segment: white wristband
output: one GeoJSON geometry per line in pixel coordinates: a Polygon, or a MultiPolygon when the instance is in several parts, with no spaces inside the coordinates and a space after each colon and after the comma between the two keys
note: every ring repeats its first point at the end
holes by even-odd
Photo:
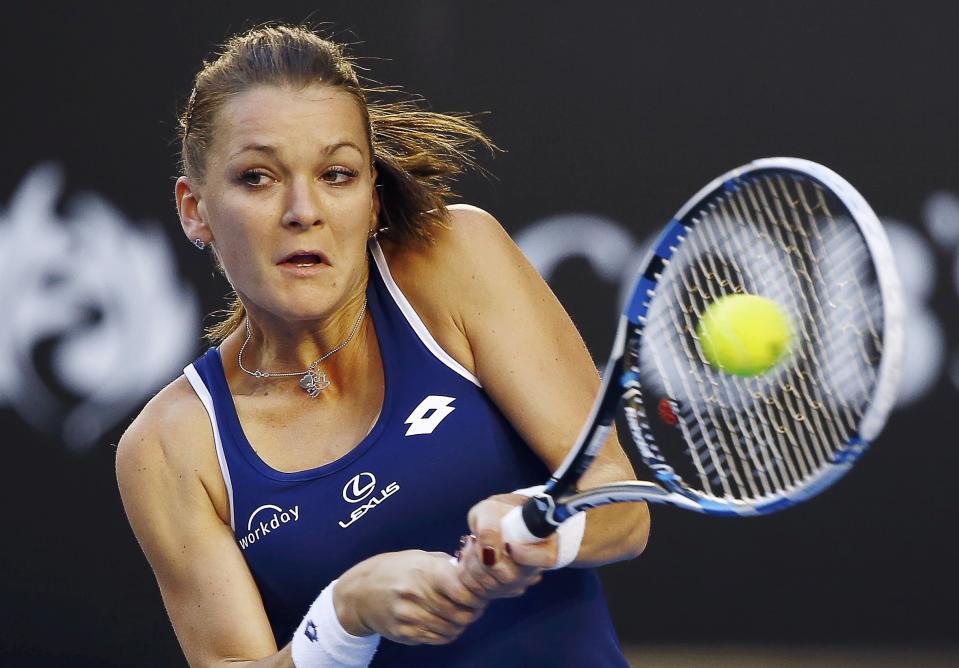
{"type": "MultiPolygon", "coordinates": [[[[586,512],[578,512],[560,524],[556,531],[558,539],[558,551],[556,564],[547,570],[554,570],[562,568],[573,562],[578,555],[582,542],[585,530],[586,518],[586,512]]],[[[512,493],[531,497],[545,490],[545,484],[512,491],[512,493]]]]}
{"type": "Polygon", "coordinates": [[[320,594],[309,610],[293,636],[292,645],[292,660],[296,668],[367,668],[379,644],[380,636],[376,634],[360,637],[352,635],[343,628],[337,616],[333,601],[333,590],[337,581],[333,580],[320,594]]]}

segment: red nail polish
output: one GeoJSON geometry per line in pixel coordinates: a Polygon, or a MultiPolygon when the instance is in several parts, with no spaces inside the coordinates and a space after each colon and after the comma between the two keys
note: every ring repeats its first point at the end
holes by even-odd
{"type": "Polygon", "coordinates": [[[491,546],[484,546],[482,552],[482,561],[485,566],[491,566],[495,565],[496,561],[496,554],[495,549],[491,546]]]}

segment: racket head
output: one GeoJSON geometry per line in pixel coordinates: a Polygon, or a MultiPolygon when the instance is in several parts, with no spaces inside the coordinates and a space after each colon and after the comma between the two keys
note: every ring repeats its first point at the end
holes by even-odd
{"type": "Polygon", "coordinates": [[[676,213],[647,256],[624,309],[616,351],[628,427],[641,456],[665,488],[695,502],[695,509],[716,514],[749,515],[777,511],[812,497],[844,475],[882,429],[895,398],[903,347],[903,302],[890,246],[877,217],[862,196],[838,174],[819,164],[795,158],[767,158],[733,170],[707,184],[676,213]],[[745,378],[724,373],[707,362],[695,328],[706,307],[720,297],[741,293],[756,294],[774,300],[788,316],[793,330],[792,349],[780,363],[760,376],[745,378]]]}

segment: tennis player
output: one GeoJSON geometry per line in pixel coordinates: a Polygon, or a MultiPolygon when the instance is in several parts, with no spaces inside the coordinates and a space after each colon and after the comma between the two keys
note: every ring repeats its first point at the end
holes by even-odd
{"type": "MultiPolygon", "coordinates": [[[[181,120],[182,168],[174,190],[183,231],[198,248],[211,252],[237,294],[229,316],[207,333],[215,344],[151,401],[124,434],[117,453],[117,476],[127,515],[154,572],[182,649],[193,666],[493,666],[626,667],[593,566],[638,556],[646,544],[649,519],[644,505],[611,505],[566,523],[558,534],[538,545],[505,545],[498,521],[559,464],[584,421],[599,383],[592,361],[567,314],[496,221],[479,208],[448,205],[451,178],[471,164],[470,147],[491,144],[468,119],[369,100],[342,48],[304,28],[281,25],[255,29],[230,40],[217,58],[203,66],[181,120]]],[[[632,478],[631,467],[615,441],[587,473],[587,484],[632,478]]]]}

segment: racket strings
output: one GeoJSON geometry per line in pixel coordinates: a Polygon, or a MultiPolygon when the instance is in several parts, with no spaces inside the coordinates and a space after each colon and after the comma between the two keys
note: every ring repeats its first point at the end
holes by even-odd
{"type": "MultiPolygon", "coordinates": [[[[823,305],[817,296],[817,278],[822,279],[815,253],[809,244],[798,240],[793,231],[795,227],[803,231],[802,222],[796,214],[795,202],[786,191],[783,198],[775,188],[776,183],[764,178],[767,189],[762,188],[762,181],[757,189],[759,200],[754,202],[754,214],[761,223],[768,223],[776,229],[780,243],[785,244],[789,261],[786,265],[792,272],[796,289],[789,293],[795,296],[805,318],[798,329],[807,344],[796,349],[801,355],[792,357],[799,360],[793,367],[796,376],[789,381],[794,382],[798,380],[809,395],[811,389],[816,395],[813,406],[833,405],[825,403],[820,384],[806,381],[816,377],[814,366],[822,366],[818,354],[824,347],[824,336],[820,325],[825,321],[823,305]],[[782,205],[784,197],[790,202],[793,226],[782,205]],[[773,206],[769,201],[770,196],[773,200],[773,206]]],[[[814,409],[811,413],[820,428],[820,437],[817,442],[828,446],[829,442],[822,433],[818,420],[822,411],[814,409]]],[[[793,404],[790,409],[792,419],[802,422],[805,415],[793,404]]],[[[827,453],[820,452],[818,461],[812,460],[817,467],[833,455],[832,449],[827,453]]],[[[826,411],[823,416],[832,423],[837,417],[836,411],[826,411]]],[[[856,421],[844,410],[849,429],[855,428],[856,421]]],[[[816,219],[809,218],[809,228],[819,232],[816,219]]],[[[788,392],[785,400],[789,402],[788,392]]]]}
{"type": "Polygon", "coordinates": [[[674,462],[680,453],[685,463],[675,473],[697,483],[704,494],[746,500],[766,497],[803,483],[834,459],[858,425],[875,382],[881,349],[881,303],[868,251],[857,228],[845,215],[843,205],[831,206],[823,189],[814,182],[778,174],[744,179],[702,206],[691,219],[684,239],[659,279],[659,299],[653,300],[639,362],[646,393],[638,393],[635,401],[645,403],[665,394],[678,406],[676,426],[682,439],[660,426],[650,426],[655,410],[627,408],[627,415],[645,421],[644,438],[655,440],[665,459],[674,462]],[[763,375],[745,378],[724,373],[708,365],[695,330],[707,307],[727,294],[755,293],[773,300],[787,312],[795,333],[791,353],[782,363],[763,375]]]}
{"type": "MultiPolygon", "coordinates": [[[[746,425],[740,416],[740,432],[744,438],[750,460],[752,476],[758,478],[768,493],[771,484],[775,489],[781,489],[785,481],[796,480],[808,473],[807,462],[801,459],[797,461],[784,453],[790,452],[782,440],[782,435],[787,433],[781,426],[776,413],[771,410],[771,403],[755,403],[756,387],[734,382],[727,374],[714,374],[714,383],[721,385],[726,396],[735,397],[734,403],[741,409],[730,411],[746,418],[746,425]],[[769,439],[769,430],[762,432],[762,425],[771,425],[780,437],[779,442],[769,439]],[[781,470],[778,477],[772,465],[774,460],[781,470]],[[753,404],[765,410],[752,410],[753,404]],[[769,447],[764,447],[764,443],[769,443],[769,447]]],[[[727,283],[734,286],[745,286],[749,277],[748,272],[741,270],[733,260],[724,264],[729,277],[727,283]],[[730,275],[731,270],[738,274],[735,280],[730,275]]],[[[705,299],[695,314],[697,321],[702,315],[702,305],[716,300],[722,294],[711,286],[708,293],[703,295],[705,299]]],[[[709,244],[715,246],[719,241],[713,234],[714,229],[704,225],[709,244]]],[[[696,354],[700,364],[706,364],[697,340],[693,339],[696,346],[696,354]]],[[[700,250],[698,240],[690,238],[694,252],[700,250]]],[[[694,326],[691,322],[686,331],[694,332],[694,326]]],[[[735,292],[743,292],[745,288],[741,287],[735,292]]],[[[724,286],[721,280],[718,285],[724,286]]],[[[715,216],[715,208],[711,213],[715,216]]]]}
{"type": "MultiPolygon", "coordinates": [[[[722,390],[707,397],[707,401],[718,403],[722,410],[724,424],[719,424],[713,415],[713,424],[728,430],[737,445],[745,444],[746,448],[737,447],[738,460],[729,460],[733,466],[737,462],[745,462],[749,489],[745,490],[747,496],[759,496],[752,480],[758,480],[767,494],[771,491],[771,486],[781,488],[783,483],[778,479],[770,458],[770,449],[777,449],[775,441],[771,441],[771,448],[762,448],[758,445],[768,439],[770,434],[768,425],[764,431],[762,427],[772,421],[780,435],[785,431],[779,428],[775,415],[752,411],[744,393],[725,374],[712,376],[710,380],[714,388],[722,390]],[[730,405],[718,397],[738,394],[740,410],[732,410],[730,405]],[[744,413],[749,425],[743,422],[744,413]]],[[[692,332],[705,304],[729,292],[744,292],[744,273],[730,256],[730,261],[721,261],[722,271],[717,265],[713,254],[699,245],[697,235],[692,235],[688,241],[698,262],[699,271],[682,273],[684,286],[688,291],[699,295],[702,301],[691,303],[692,308],[686,308],[678,301],[687,319],[681,331],[692,332]],[[699,273],[706,279],[700,282],[699,273]]],[[[795,481],[808,472],[805,460],[799,460],[798,468],[793,458],[784,458],[778,449],[773,457],[787,476],[795,481]]],[[[688,357],[702,365],[705,361],[694,338],[695,351],[690,345],[688,336],[681,336],[688,357]]],[[[697,226],[707,231],[709,238],[706,242],[712,247],[717,247],[718,241],[712,234],[714,227],[697,226]]],[[[703,448],[693,447],[693,455],[698,454],[703,448]]],[[[724,429],[715,429],[721,435],[724,429]]]]}
{"type": "MultiPolygon", "coordinates": [[[[789,450],[782,435],[786,434],[768,403],[755,401],[758,391],[755,384],[736,383],[727,374],[716,374],[713,382],[722,385],[725,395],[736,397],[735,405],[742,409],[730,411],[737,416],[740,434],[744,437],[754,477],[758,478],[767,493],[799,478],[805,471],[804,462],[799,461],[798,472],[796,461],[786,455],[789,450]],[[773,431],[777,436],[771,438],[773,431]]],[[[734,258],[735,253],[723,265],[727,277],[726,282],[737,293],[745,292],[747,284],[754,284],[749,271],[741,268],[734,258]]],[[[703,305],[718,299],[721,294],[711,286],[707,295],[700,289],[703,301],[694,313],[696,321],[701,317],[703,305]]],[[[714,248],[719,243],[713,228],[704,227],[709,244],[714,248]]],[[[698,362],[703,365],[705,361],[698,340],[694,340],[698,362]]],[[[698,237],[691,240],[694,252],[701,251],[698,237]]],[[[694,332],[695,326],[691,321],[687,326],[687,331],[694,332]]],[[[717,207],[724,214],[728,213],[716,206],[711,213],[715,217],[717,207]]],[[[735,243],[738,235],[733,235],[729,238],[735,243]]]]}
{"type": "MultiPolygon", "coordinates": [[[[835,384],[840,388],[846,386],[848,380],[855,380],[863,396],[868,396],[876,379],[876,369],[867,361],[867,367],[862,369],[850,364],[849,355],[861,350],[866,339],[860,331],[855,331],[857,344],[837,351],[835,355],[828,354],[830,342],[821,334],[825,328],[832,334],[857,328],[855,323],[865,321],[875,340],[875,328],[871,325],[871,310],[860,298],[861,309],[853,308],[839,299],[842,294],[822,294],[826,304],[815,298],[827,285],[836,285],[840,291],[850,282],[861,287],[855,273],[849,270],[855,267],[868,266],[868,254],[857,230],[846,222],[842,232],[831,214],[821,189],[817,189],[821,209],[826,213],[824,218],[833,236],[841,239],[823,246],[829,260],[826,264],[826,271],[834,275],[828,277],[824,274],[822,265],[813,250],[807,246],[805,250],[812,263],[814,276],[809,278],[816,314],[813,331],[819,334],[819,347],[812,350],[823,354],[812,358],[817,361],[824,355],[826,360],[825,367],[840,382],[835,384]],[[847,317],[845,321],[839,323],[835,318],[841,318],[845,309],[847,317]]],[[[854,429],[863,414],[863,409],[851,404],[844,395],[830,392],[843,410],[849,429],[854,429]]],[[[811,214],[808,221],[811,228],[818,231],[818,218],[811,214]]]]}
{"type": "MultiPolygon", "coordinates": [[[[760,495],[755,485],[754,478],[762,485],[767,494],[770,490],[768,478],[764,475],[765,467],[757,458],[751,430],[743,421],[741,413],[732,409],[728,402],[724,401],[720,387],[727,395],[732,389],[723,377],[711,378],[697,372],[696,358],[701,358],[701,350],[694,350],[688,337],[682,336],[681,340],[691,368],[701,385],[710,384],[709,404],[717,405],[722,416],[722,422],[731,437],[738,458],[728,458],[733,468],[734,478],[742,489],[743,474],[753,496],[760,495]],[[758,476],[751,475],[749,470],[742,471],[734,463],[749,457],[758,476]],[[746,451],[742,447],[745,441],[746,451]]],[[[696,293],[705,301],[716,298],[713,282],[722,288],[736,292],[743,292],[739,272],[730,272],[728,264],[723,257],[716,258],[712,252],[696,248],[702,251],[698,258],[705,258],[708,270],[700,260],[700,269],[708,281],[701,282],[697,273],[682,274],[683,285],[687,291],[696,293]]],[[[676,294],[685,321],[682,327],[676,327],[680,331],[693,331],[698,314],[691,308],[682,303],[680,296],[676,294]]],[[[722,438],[723,430],[717,430],[728,452],[728,447],[722,438]]],[[[673,282],[674,292],[679,285],[673,282]]],[[[695,240],[691,238],[690,243],[696,244],[695,240]]]]}

